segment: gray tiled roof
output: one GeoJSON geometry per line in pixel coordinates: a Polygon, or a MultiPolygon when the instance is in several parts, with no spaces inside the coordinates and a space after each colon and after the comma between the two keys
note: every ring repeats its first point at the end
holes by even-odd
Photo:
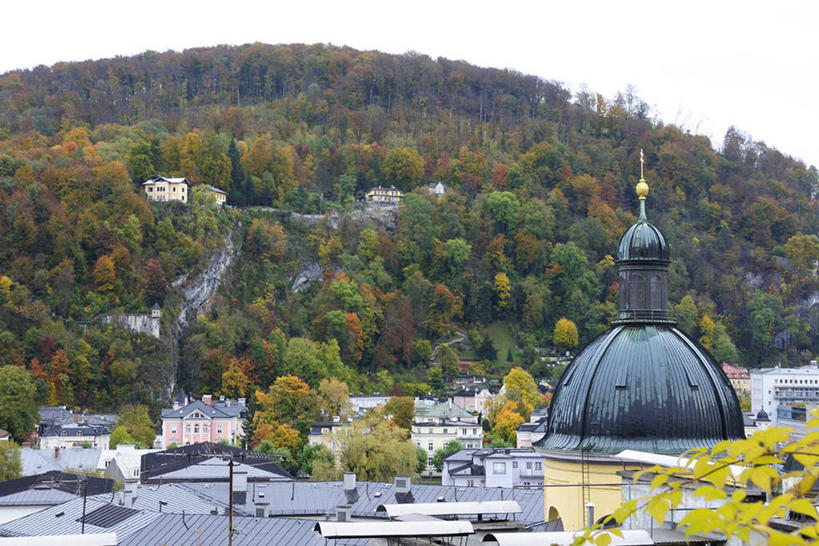
{"type": "Polygon", "coordinates": [[[69,423],[67,424],[57,424],[46,426],[40,434],[40,437],[62,437],[69,438],[80,437],[97,436],[110,434],[110,425],[83,425],[75,423],[69,423]]]}
{"type": "MultiPolygon", "coordinates": [[[[184,524],[182,515],[162,514],[142,529],[119,543],[124,546],[140,546],[148,544],[179,545],[201,544],[220,545],[228,543],[227,531],[228,525],[228,516],[197,515],[184,517],[184,524]]],[[[233,545],[238,546],[265,544],[285,544],[289,546],[326,546],[326,541],[319,533],[314,531],[315,520],[276,518],[234,517],[233,522],[234,533],[232,541],[233,545]]],[[[342,544],[354,546],[366,546],[368,540],[345,540],[342,544]]]]}
{"type": "MultiPolygon", "coordinates": [[[[82,524],[80,520],[83,514],[83,498],[77,498],[68,502],[54,506],[33,514],[0,525],[0,536],[7,537],[34,536],[46,536],[72,534],[80,534],[82,530],[82,524]]],[[[134,511],[110,527],[102,527],[86,522],[84,532],[88,534],[105,533],[116,533],[118,540],[122,540],[143,527],[161,515],[155,512],[139,511],[134,511]]],[[[84,513],[89,514],[110,504],[89,497],[84,513]]]]}
{"type": "Polygon", "coordinates": [[[161,414],[161,418],[181,418],[190,414],[195,410],[198,410],[209,417],[213,418],[215,417],[220,418],[239,417],[246,410],[246,406],[233,402],[229,406],[223,401],[214,400],[210,405],[206,404],[200,400],[196,400],[185,406],[175,409],[162,409],[161,414]]]}
{"type": "Polygon", "coordinates": [[[59,448],[59,454],[55,457],[55,449],[43,449],[21,448],[20,455],[22,469],[21,476],[35,475],[54,470],[71,471],[93,471],[97,470],[102,450],[97,448],[59,448]]]}
{"type": "MultiPolygon", "coordinates": [[[[364,482],[357,485],[358,500],[351,504],[345,496],[342,482],[277,482],[248,484],[247,503],[237,507],[247,513],[254,513],[254,494],[257,499],[263,492],[272,516],[300,516],[333,515],[338,505],[350,505],[352,515],[356,517],[385,517],[375,513],[379,505],[397,503],[394,484],[390,483],[364,482]]],[[[447,502],[466,501],[517,500],[523,510],[516,518],[526,523],[536,523],[544,520],[543,496],[542,488],[517,488],[512,490],[500,488],[485,488],[482,493],[478,487],[447,487],[417,484],[411,484],[411,491],[415,502],[437,502],[439,497],[444,497],[447,502]]],[[[227,500],[228,483],[181,483],[201,496],[227,500]]]]}

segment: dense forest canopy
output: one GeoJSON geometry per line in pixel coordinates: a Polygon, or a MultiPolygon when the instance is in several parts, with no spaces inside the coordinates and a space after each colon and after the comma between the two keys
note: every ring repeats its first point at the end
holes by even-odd
{"type": "Polygon", "coordinates": [[[605,328],[616,311],[617,279],[612,256],[621,233],[635,220],[640,149],[646,154],[649,220],[663,230],[672,250],[668,295],[678,324],[721,359],[749,367],[805,363],[817,354],[817,216],[812,194],[819,180],[816,170],[731,128],[718,152],[708,140],[652,118],[648,106],[629,91],[612,98],[585,92],[574,95],[562,85],[531,76],[415,54],[393,55],[320,45],[271,46],[256,43],[48,66],[0,75],[0,363],[29,369],[40,401],[107,409],[127,403],[163,404],[174,381],[193,393],[247,395],[291,374],[316,390],[323,379],[340,378],[351,390],[415,394],[444,391],[443,378],[467,371],[501,377],[516,363],[540,379],[553,373],[539,356],[582,346],[605,328]],[[210,311],[191,323],[176,342],[172,329],[186,287],[231,236],[238,251],[210,311]],[[356,211],[367,188],[393,185],[405,192],[394,230],[356,211]],[[191,205],[146,202],[140,183],[156,174],[187,177],[195,187],[191,205]],[[161,340],[100,324],[103,313],[147,313],[155,303],[164,308],[161,340]],[[322,280],[293,292],[293,278],[314,262],[323,270],[322,280]],[[204,183],[225,189],[234,208],[215,209],[204,183]],[[466,344],[441,347],[430,364],[432,349],[458,329],[466,334],[466,344]],[[301,222],[289,212],[326,215],[317,222],[301,222]],[[426,184],[444,182],[445,195],[431,196],[426,184]]]}

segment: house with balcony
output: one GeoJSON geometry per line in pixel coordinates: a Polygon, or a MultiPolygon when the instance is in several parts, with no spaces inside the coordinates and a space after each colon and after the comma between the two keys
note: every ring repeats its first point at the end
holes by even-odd
{"type": "Polygon", "coordinates": [[[755,416],[762,410],[770,417],[775,426],[779,415],[781,412],[784,418],[792,418],[791,413],[796,410],[804,415],[805,408],[819,405],[819,367],[813,360],[810,365],[797,368],[774,368],[755,370],[750,374],[751,382],[751,410],[755,416]]]}
{"type": "Polygon", "coordinates": [[[190,184],[186,178],[167,178],[157,175],[142,183],[146,198],[150,201],[158,201],[162,202],[173,201],[180,201],[184,203],[188,203],[190,192],[190,184]]]}
{"type": "Polygon", "coordinates": [[[442,486],[464,487],[509,488],[539,485],[543,483],[543,456],[529,449],[498,448],[496,449],[463,449],[447,457],[442,468],[442,486]]]}
{"type": "Polygon", "coordinates": [[[403,192],[392,186],[388,188],[379,186],[377,187],[373,187],[368,190],[365,195],[365,199],[367,202],[380,203],[399,203],[403,197],[403,192]]]}
{"type": "Polygon", "coordinates": [[[187,396],[177,400],[171,409],[163,409],[161,413],[162,423],[162,448],[166,449],[173,444],[181,446],[204,442],[218,443],[221,439],[233,445],[244,437],[243,420],[247,411],[245,399],[231,400],[224,397],[214,400],[212,395],[203,395],[201,400],[188,401],[187,396]]]}

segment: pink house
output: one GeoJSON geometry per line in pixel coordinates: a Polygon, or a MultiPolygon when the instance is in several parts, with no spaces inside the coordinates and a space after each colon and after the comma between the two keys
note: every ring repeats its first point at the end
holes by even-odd
{"type": "Polygon", "coordinates": [[[237,400],[223,399],[213,400],[212,395],[203,395],[201,400],[195,400],[188,403],[187,398],[183,399],[181,404],[177,402],[172,409],[163,409],[161,413],[162,418],[163,448],[167,449],[172,443],[180,446],[203,442],[217,442],[224,440],[233,445],[244,436],[243,423],[243,418],[247,410],[244,397],[237,400]]]}

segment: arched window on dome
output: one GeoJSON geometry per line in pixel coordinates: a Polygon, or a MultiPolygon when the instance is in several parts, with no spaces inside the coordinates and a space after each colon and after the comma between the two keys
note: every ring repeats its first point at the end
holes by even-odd
{"type": "Polygon", "coordinates": [[[554,521],[560,519],[560,516],[558,511],[556,507],[552,506],[549,509],[548,513],[548,517],[547,521],[554,521]]]}
{"type": "Polygon", "coordinates": [[[663,287],[662,282],[659,276],[655,274],[650,281],[650,309],[663,309],[663,293],[662,295],[663,287]]]}
{"type": "Polygon", "coordinates": [[[639,310],[646,309],[645,285],[645,281],[641,274],[632,274],[630,279],[629,296],[629,308],[633,310],[639,310]]]}

